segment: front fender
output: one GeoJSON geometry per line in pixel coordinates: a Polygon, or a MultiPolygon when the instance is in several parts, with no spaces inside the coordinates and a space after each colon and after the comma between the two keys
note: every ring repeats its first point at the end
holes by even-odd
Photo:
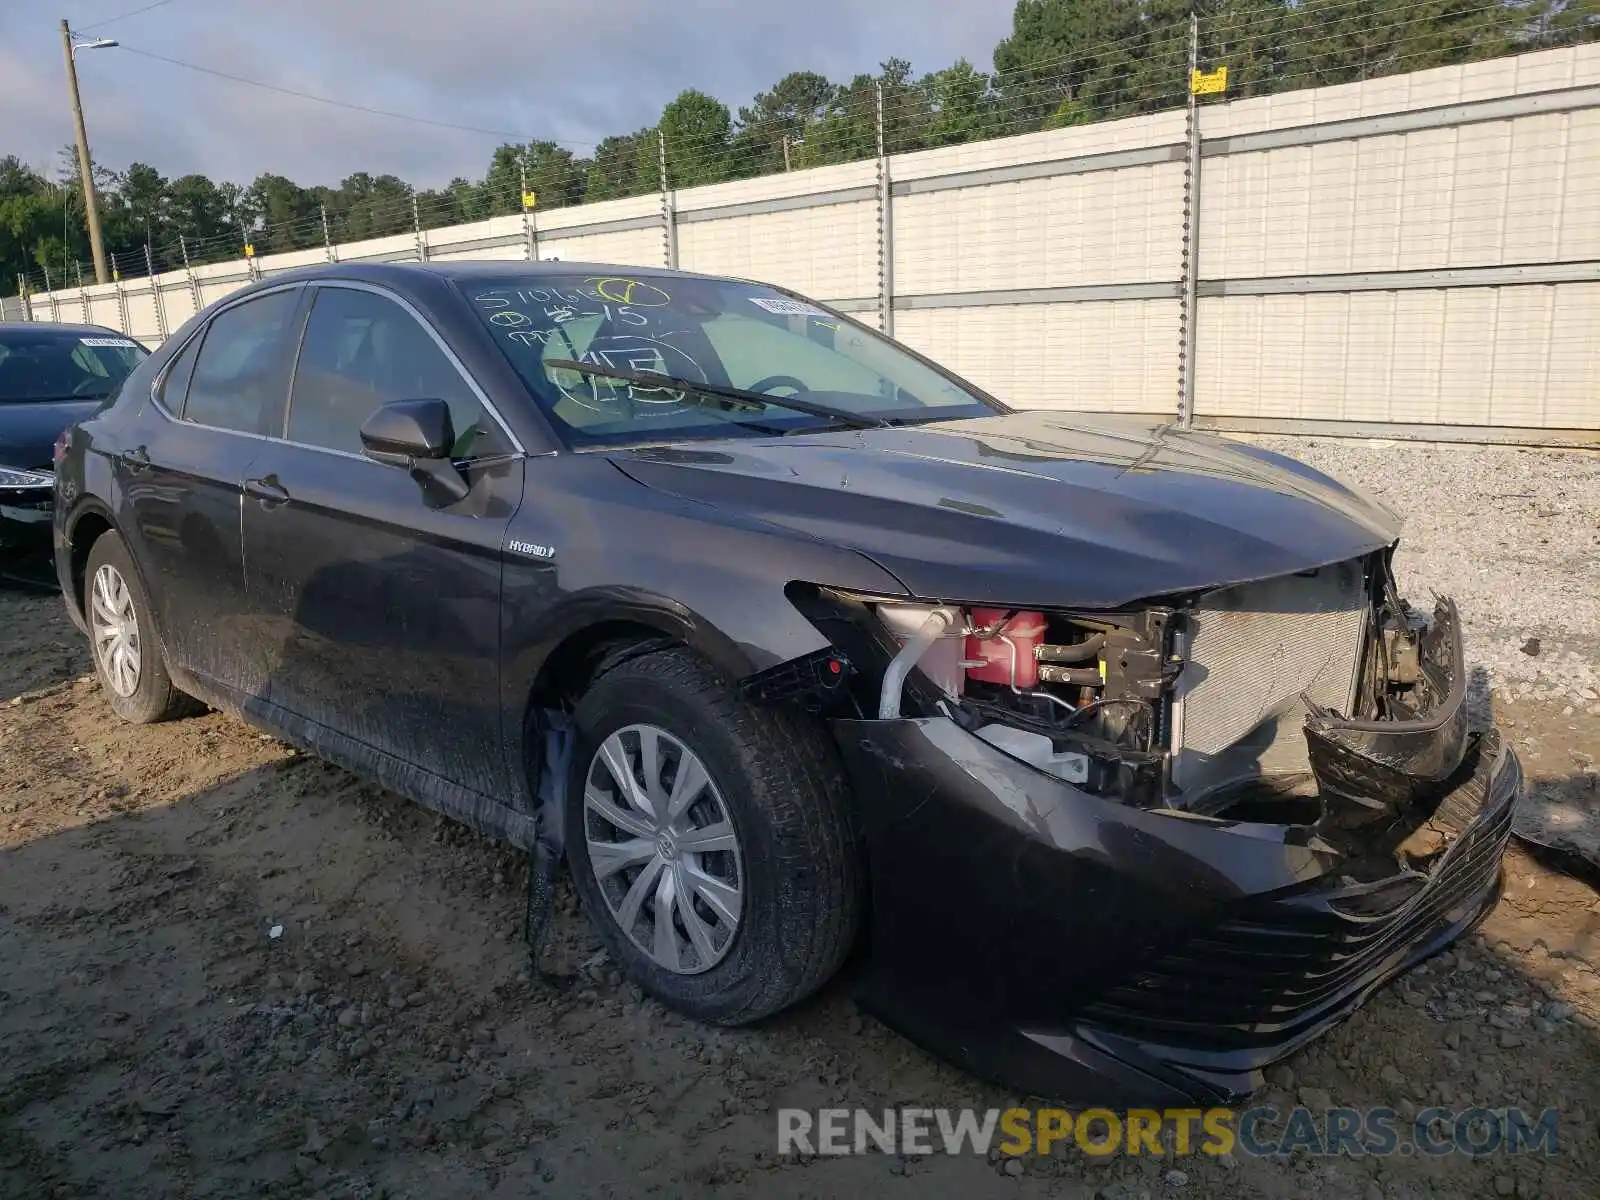
{"type": "Polygon", "coordinates": [[[547,664],[566,642],[617,622],[649,629],[695,649],[732,680],[826,647],[828,641],[784,595],[790,581],[805,580],[876,594],[905,595],[904,586],[880,566],[856,552],[769,527],[728,519],[710,507],[646,489],[601,459],[576,455],[530,463],[528,494],[506,533],[507,545],[535,547],[544,553],[507,552],[504,559],[501,618],[503,728],[512,762],[526,762],[523,729],[529,702],[547,664]]]}

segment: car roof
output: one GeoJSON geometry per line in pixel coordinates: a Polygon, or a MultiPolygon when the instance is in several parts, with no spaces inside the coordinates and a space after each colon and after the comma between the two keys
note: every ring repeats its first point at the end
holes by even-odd
{"type": "Polygon", "coordinates": [[[426,276],[454,280],[468,280],[503,276],[511,271],[525,278],[578,274],[592,274],[655,278],[662,277],[717,279],[744,282],[733,277],[677,270],[663,267],[557,260],[502,259],[449,261],[361,263],[353,262],[318,264],[269,275],[261,283],[268,284],[322,279],[367,280],[396,284],[426,276]]]}
{"type": "Polygon", "coordinates": [[[0,322],[0,338],[8,333],[49,332],[96,335],[108,334],[119,337],[127,336],[114,329],[104,326],[76,323],[33,321],[35,322],[0,322]]]}

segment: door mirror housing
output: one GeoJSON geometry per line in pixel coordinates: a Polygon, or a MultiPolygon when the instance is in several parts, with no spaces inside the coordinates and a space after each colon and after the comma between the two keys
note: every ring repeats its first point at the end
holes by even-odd
{"type": "Polygon", "coordinates": [[[450,459],[455,440],[452,418],[447,404],[441,399],[397,400],[384,404],[365,421],[360,430],[360,437],[366,456],[378,462],[403,468],[415,479],[431,503],[452,504],[467,498],[471,488],[450,459]]]}
{"type": "Polygon", "coordinates": [[[403,463],[397,460],[439,460],[448,458],[455,441],[451,415],[447,404],[441,399],[396,400],[384,404],[365,421],[360,430],[360,438],[367,456],[392,465],[410,465],[409,461],[403,463]]]}

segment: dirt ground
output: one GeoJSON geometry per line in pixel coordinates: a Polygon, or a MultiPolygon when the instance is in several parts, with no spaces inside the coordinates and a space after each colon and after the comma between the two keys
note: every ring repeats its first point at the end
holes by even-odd
{"type": "MultiPolygon", "coordinates": [[[[853,1009],[848,974],[815,1001],[753,1030],[713,1031],[674,1017],[617,978],[564,891],[550,955],[581,981],[565,992],[529,975],[520,933],[525,876],[520,858],[217,714],[147,729],[118,724],[98,694],[83,646],[55,598],[0,586],[0,1196],[384,1197],[722,1195],[1352,1197],[1596,1195],[1600,1108],[1600,904],[1590,887],[1512,851],[1506,898],[1480,934],[1382,994],[1344,1026],[1275,1072],[1262,1099],[1279,1104],[1561,1108],[1559,1156],[1344,1159],[1089,1159],[1074,1150],[1007,1166],[975,1157],[780,1159],[775,1152],[777,1107],[1008,1106],[1018,1099],[942,1065],[853,1009]]],[[[1538,784],[1593,793],[1600,718],[1527,700],[1496,706],[1538,784]]]]}

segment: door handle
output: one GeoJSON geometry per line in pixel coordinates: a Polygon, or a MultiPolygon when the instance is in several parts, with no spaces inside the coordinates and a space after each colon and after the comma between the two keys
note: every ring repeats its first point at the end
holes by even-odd
{"type": "Polygon", "coordinates": [[[144,444],[122,452],[120,457],[123,464],[130,472],[137,473],[142,472],[150,466],[150,460],[147,450],[144,444]]]}
{"type": "Polygon", "coordinates": [[[290,500],[289,492],[278,483],[276,476],[269,475],[263,478],[246,479],[244,486],[245,493],[261,502],[264,508],[273,508],[290,500]]]}

